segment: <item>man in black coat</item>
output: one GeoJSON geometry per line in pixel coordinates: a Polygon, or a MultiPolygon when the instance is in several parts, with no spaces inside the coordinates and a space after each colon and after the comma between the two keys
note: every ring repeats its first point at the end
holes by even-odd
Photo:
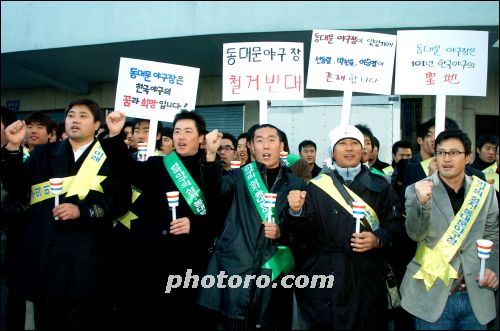
{"type": "Polygon", "coordinates": [[[207,274],[214,277],[223,274],[227,280],[220,285],[202,289],[197,303],[217,312],[225,318],[226,330],[252,330],[261,327],[267,330],[290,330],[292,317],[292,291],[281,286],[277,283],[293,269],[293,258],[287,245],[288,241],[282,234],[287,232],[282,223],[285,213],[284,209],[287,205],[286,197],[289,191],[305,189],[306,183],[286,170],[286,165],[279,158],[284,146],[279,129],[269,124],[264,124],[256,127],[251,138],[255,161],[224,176],[221,173],[221,162],[216,159],[216,152],[220,145],[223,136],[215,130],[206,136],[206,162],[202,168],[203,189],[206,193],[209,206],[224,198],[232,201],[208,267],[207,274]],[[277,193],[277,198],[270,223],[267,208],[263,205],[264,193],[277,193]],[[242,281],[239,286],[234,286],[233,279],[242,281]]]}
{"type": "Polygon", "coordinates": [[[386,250],[391,250],[393,243],[404,231],[404,224],[399,212],[399,200],[389,183],[384,178],[370,172],[368,168],[361,163],[364,139],[363,134],[355,126],[338,126],[330,132],[330,137],[334,162],[333,169],[329,169],[308,183],[308,191],[291,191],[288,197],[289,207],[288,220],[302,226],[295,230],[295,238],[300,238],[307,243],[307,253],[305,261],[295,273],[311,278],[321,275],[325,277],[335,277],[331,288],[312,287],[296,288],[297,303],[302,316],[312,329],[321,329],[382,330],[388,328],[387,317],[388,302],[383,260],[386,250]],[[363,202],[367,205],[364,220],[360,227],[360,232],[355,231],[356,227],[352,204],[346,201],[334,182],[336,180],[340,188],[342,184],[347,195],[357,202],[363,202]]]}
{"type": "MultiPolygon", "coordinates": [[[[210,249],[214,243],[216,222],[210,218],[205,198],[201,190],[200,160],[204,154],[200,147],[206,132],[205,120],[194,112],[183,110],[175,116],[173,123],[173,139],[175,151],[165,156],[151,156],[144,163],[130,158],[128,168],[132,185],[141,193],[130,209],[138,217],[131,222],[130,264],[123,277],[129,281],[134,297],[130,302],[131,306],[129,320],[139,328],[146,330],[179,329],[208,329],[216,327],[209,318],[209,313],[195,304],[195,296],[198,290],[193,284],[167,289],[170,280],[190,274],[202,278],[205,271],[210,249]],[[179,197],[175,220],[165,193],[178,190],[179,197]]],[[[123,113],[115,112],[117,122],[124,123],[126,118],[123,113]]],[[[119,126],[113,130],[121,131],[119,126]]]]}
{"type": "Polygon", "coordinates": [[[112,327],[112,308],[110,294],[111,237],[112,221],[126,212],[130,204],[130,186],[122,167],[128,152],[120,136],[102,140],[95,139],[95,133],[101,124],[101,109],[97,103],[87,98],[70,103],[66,111],[65,126],[69,138],[64,141],[37,146],[31,153],[26,163],[22,162],[21,144],[25,136],[26,128],[24,121],[16,121],[5,129],[9,142],[1,151],[2,169],[2,182],[9,193],[22,198],[31,192],[31,206],[23,231],[11,277],[13,288],[27,299],[34,302],[36,330],[85,330],[108,329],[112,327]],[[63,178],[63,184],[59,198],[60,204],[55,206],[49,183],[50,178],[63,178]]]}
{"type": "Polygon", "coordinates": [[[315,162],[316,162],[316,158],[317,148],[316,143],[315,143],[311,140],[303,140],[299,145],[298,150],[299,148],[299,153],[302,159],[306,160],[309,166],[309,168],[311,172],[311,178],[315,178],[321,171],[322,168],[318,166],[315,162]]]}
{"type": "MultiPolygon", "coordinates": [[[[476,148],[476,155],[474,160],[469,166],[479,170],[485,174],[495,173],[499,164],[496,164],[497,149],[499,144],[499,140],[498,136],[490,134],[486,134],[481,136],[477,139],[476,148]]],[[[494,179],[493,181],[489,175],[489,183],[494,184],[494,179]]],[[[498,182],[496,186],[498,189],[498,182]]]]}
{"type": "Polygon", "coordinates": [[[380,147],[380,143],[378,139],[374,135],[373,137],[373,147],[371,155],[369,159],[370,168],[374,168],[380,171],[385,173],[384,170],[388,167],[391,165],[387,163],[380,160],[378,156],[379,154],[380,147]]]}

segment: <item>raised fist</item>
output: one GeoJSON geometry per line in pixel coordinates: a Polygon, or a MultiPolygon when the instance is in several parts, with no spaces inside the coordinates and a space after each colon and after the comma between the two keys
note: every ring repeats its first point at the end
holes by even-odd
{"type": "Polygon", "coordinates": [[[302,208],[305,202],[305,198],[307,193],[306,191],[294,190],[293,190],[289,192],[287,197],[290,209],[295,212],[299,212],[302,208]]]}
{"type": "Polygon", "coordinates": [[[421,205],[424,205],[428,203],[432,196],[433,183],[431,181],[425,180],[420,181],[415,183],[415,188],[417,199],[421,205]]]}

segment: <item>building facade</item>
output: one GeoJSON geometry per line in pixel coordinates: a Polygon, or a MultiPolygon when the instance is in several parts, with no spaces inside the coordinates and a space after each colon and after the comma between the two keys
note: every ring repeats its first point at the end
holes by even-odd
{"type": "MultiPolygon", "coordinates": [[[[483,132],[495,130],[498,135],[499,119],[498,29],[499,23],[499,5],[497,1],[456,2],[436,1],[367,1],[347,2],[300,1],[296,2],[274,1],[128,1],[89,1],[1,1],[1,104],[24,114],[36,110],[46,111],[58,118],[66,105],[75,98],[88,97],[97,100],[105,110],[114,108],[120,56],[201,68],[197,97],[197,109],[222,113],[228,109],[242,108],[240,118],[233,119],[241,122],[242,131],[259,122],[259,105],[257,101],[222,102],[222,48],[224,43],[269,41],[304,42],[304,71],[306,76],[312,29],[334,29],[364,31],[396,34],[398,30],[414,29],[469,30],[489,31],[487,97],[448,96],[446,100],[446,115],[457,121],[473,140],[483,132]]],[[[401,137],[410,140],[414,137],[414,128],[421,122],[435,115],[435,96],[401,95],[401,137]]],[[[312,90],[304,89],[304,98],[341,97],[343,91],[312,90]]]]}

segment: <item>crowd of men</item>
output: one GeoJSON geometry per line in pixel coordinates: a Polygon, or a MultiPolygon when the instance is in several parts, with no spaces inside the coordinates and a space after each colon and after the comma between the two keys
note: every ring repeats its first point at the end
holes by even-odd
{"type": "Polygon", "coordinates": [[[33,112],[23,122],[2,106],[0,159],[2,164],[0,330],[140,330],[177,329],[246,330],[332,329],[369,330],[478,329],[498,328],[498,156],[499,144],[497,135],[479,136],[474,157],[470,139],[453,120],[446,118],[445,130],[436,136],[433,118],[417,127],[418,152],[412,153],[412,142],[400,141],[393,144],[390,164],[379,159],[380,142],[366,124],[333,127],[329,135],[331,158],[317,162],[315,136],[301,142],[295,154],[289,148],[286,133],[271,124],[256,124],[236,137],[228,132],[208,131],[202,116],[184,109],[175,116],[171,127],[158,126],[154,155],[146,158],[140,146],[148,142],[150,123],[146,118],[128,122],[124,112],[112,111],[105,119],[97,102],[84,98],[68,104],[62,131],[46,113],[33,112]],[[388,265],[392,269],[402,302],[395,304],[388,294],[388,265]],[[493,242],[490,258],[480,260],[476,243],[480,238],[493,242]],[[333,279],[333,286],[312,286],[311,279],[333,279]],[[178,198],[170,206],[166,192],[178,191],[178,198]],[[206,284],[206,279],[217,279],[216,283],[206,284]],[[58,188],[53,179],[63,180],[58,188]]]}

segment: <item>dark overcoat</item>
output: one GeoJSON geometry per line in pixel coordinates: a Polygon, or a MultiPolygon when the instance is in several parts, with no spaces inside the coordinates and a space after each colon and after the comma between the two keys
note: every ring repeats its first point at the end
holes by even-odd
{"type": "MultiPolygon", "coordinates": [[[[68,198],[65,193],[59,197],[61,203],[72,203],[80,208],[80,218],[65,221],[55,220],[51,213],[54,206],[54,197],[34,204],[29,209],[27,220],[23,226],[22,233],[11,275],[11,286],[25,298],[32,301],[53,304],[90,304],[111,298],[111,243],[112,221],[126,212],[130,205],[130,186],[123,168],[127,150],[120,137],[99,140],[106,157],[98,172],[98,176],[106,176],[101,185],[103,192],[90,190],[82,201],[76,194],[68,198]]],[[[61,178],[76,175],[96,141],[95,139],[75,163],[72,148],[68,140],[37,146],[24,164],[22,160],[22,153],[13,154],[2,148],[2,182],[9,193],[20,198],[30,193],[32,185],[45,182],[52,178],[61,178]]]]}

